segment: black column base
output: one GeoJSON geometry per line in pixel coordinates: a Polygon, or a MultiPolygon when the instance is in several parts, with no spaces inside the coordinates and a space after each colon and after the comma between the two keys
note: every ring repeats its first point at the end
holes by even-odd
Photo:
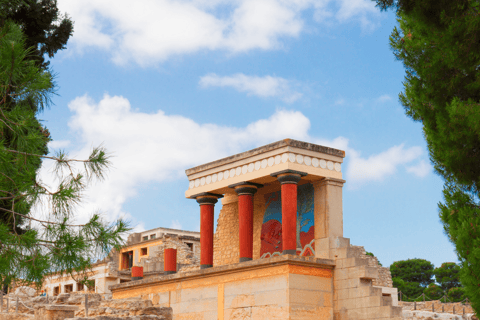
{"type": "Polygon", "coordinates": [[[241,262],[250,261],[252,260],[252,258],[246,257],[243,257],[239,258],[239,260],[240,264],[241,262]]]}
{"type": "Polygon", "coordinates": [[[288,254],[292,255],[296,255],[296,250],[291,249],[289,250],[283,250],[283,255],[288,254]]]}
{"type": "Polygon", "coordinates": [[[144,278],[142,277],[132,277],[132,281],[138,280],[142,280],[144,278]]]}
{"type": "Polygon", "coordinates": [[[177,272],[175,271],[164,271],[164,274],[167,275],[173,274],[177,272]]]}
{"type": "Polygon", "coordinates": [[[213,265],[211,265],[203,264],[205,265],[201,265],[200,268],[201,269],[205,269],[213,267],[213,265]]]}

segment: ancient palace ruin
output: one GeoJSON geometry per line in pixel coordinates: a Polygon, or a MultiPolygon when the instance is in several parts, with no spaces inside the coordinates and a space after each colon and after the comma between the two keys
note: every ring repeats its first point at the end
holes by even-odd
{"type": "Polygon", "coordinates": [[[180,271],[119,284],[110,287],[114,299],[140,297],[160,307],[172,307],[174,319],[333,319],[340,320],[401,318],[402,308],[396,305],[396,289],[392,288],[390,273],[379,265],[375,258],[367,256],[362,248],[353,246],[343,234],[342,190],[344,183],[341,170],[345,151],[290,139],[287,139],[186,170],[189,183],[185,198],[197,200],[200,208],[200,268],[196,270],[180,271]],[[220,199],[222,206],[214,233],[214,207],[220,199]]]}

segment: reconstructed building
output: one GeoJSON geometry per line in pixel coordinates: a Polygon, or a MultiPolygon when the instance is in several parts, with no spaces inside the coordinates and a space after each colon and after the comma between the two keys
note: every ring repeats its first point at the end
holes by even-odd
{"type": "Polygon", "coordinates": [[[67,293],[84,292],[88,291],[103,294],[111,294],[109,286],[131,281],[131,270],[132,266],[143,266],[146,277],[163,274],[163,248],[176,248],[179,258],[178,269],[182,268],[192,270],[199,269],[200,245],[200,233],[191,231],[180,230],[168,228],[157,228],[137,233],[133,233],[128,236],[126,246],[120,250],[120,252],[113,251],[104,259],[93,264],[91,269],[87,274],[88,278],[93,281],[94,285],[90,288],[88,288],[82,284],[77,282],[73,276],[53,274],[46,278],[42,289],[46,290],[48,295],[55,296],[61,293],[67,293]]]}
{"type": "Polygon", "coordinates": [[[345,156],[344,151],[300,141],[287,139],[186,170],[190,186],[185,194],[188,199],[195,199],[200,205],[201,269],[168,275],[160,275],[112,286],[113,298],[140,297],[151,300],[155,305],[172,307],[174,319],[334,319],[338,320],[359,319],[389,319],[401,317],[401,307],[395,306],[396,289],[392,288],[390,272],[379,265],[375,258],[366,255],[362,247],[351,246],[348,238],[343,235],[342,189],[345,182],[342,178],[342,163],[345,156]],[[214,234],[214,207],[220,199],[222,206],[214,234]]]}

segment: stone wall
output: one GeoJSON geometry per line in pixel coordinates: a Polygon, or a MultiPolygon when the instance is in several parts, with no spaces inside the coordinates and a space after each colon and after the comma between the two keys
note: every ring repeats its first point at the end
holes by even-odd
{"type": "Polygon", "coordinates": [[[372,267],[377,268],[378,272],[378,278],[373,279],[373,286],[389,287],[393,287],[392,277],[389,269],[385,267],[380,266],[377,258],[373,256],[367,255],[365,250],[363,246],[355,246],[351,245],[351,250],[354,256],[362,259],[366,259],[368,262],[368,266],[372,267]]]}
{"type": "Polygon", "coordinates": [[[195,252],[192,251],[188,245],[182,242],[181,237],[174,235],[164,235],[161,242],[157,246],[150,247],[150,254],[148,258],[141,258],[138,265],[143,267],[144,275],[148,277],[148,273],[154,273],[163,272],[164,264],[164,249],[173,248],[177,249],[177,259],[178,271],[180,271],[186,267],[192,267],[194,270],[200,263],[200,246],[196,246],[195,252]]]}

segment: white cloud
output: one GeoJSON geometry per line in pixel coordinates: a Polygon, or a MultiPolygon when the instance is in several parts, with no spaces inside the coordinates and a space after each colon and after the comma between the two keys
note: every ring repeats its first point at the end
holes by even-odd
{"type": "Polygon", "coordinates": [[[377,97],[377,101],[381,103],[391,100],[391,98],[388,94],[384,94],[386,95],[383,95],[378,98],[377,97]]]}
{"type": "MultiPolygon", "coordinates": [[[[77,212],[78,221],[85,221],[95,209],[108,213],[108,219],[114,219],[121,216],[132,218],[130,214],[121,208],[128,199],[135,197],[140,186],[149,183],[160,183],[170,179],[184,178],[184,169],[200,164],[211,161],[255,147],[285,138],[308,140],[308,131],[311,123],[301,112],[295,111],[278,110],[269,118],[259,120],[241,128],[198,123],[188,118],[177,115],[168,115],[160,110],[153,115],[133,110],[127,98],[106,95],[98,103],[87,96],[79,97],[69,103],[69,107],[73,114],[68,124],[78,138],[78,149],[69,151],[76,158],[87,158],[92,146],[103,144],[113,153],[112,162],[113,166],[104,182],[93,185],[85,195],[83,206],[77,212]]],[[[42,169],[42,177],[48,178],[50,169],[46,165],[42,169]]]]}
{"type": "Polygon", "coordinates": [[[392,147],[386,151],[380,153],[366,158],[362,158],[359,152],[351,149],[349,151],[350,156],[349,165],[346,172],[348,180],[352,185],[357,185],[369,181],[381,181],[387,177],[393,175],[396,171],[398,166],[407,164],[419,158],[423,152],[421,148],[417,146],[406,148],[403,143],[401,145],[392,147]]]}
{"type": "Polygon", "coordinates": [[[231,87],[240,92],[245,92],[249,95],[255,95],[263,98],[274,97],[278,97],[286,102],[291,103],[299,99],[302,95],[302,94],[291,89],[291,81],[285,79],[280,77],[264,76],[265,77],[250,76],[240,73],[229,76],[219,76],[213,73],[201,77],[199,83],[202,88],[213,87],[231,87]]]}
{"type": "Polygon", "coordinates": [[[346,102],[345,101],[343,98],[339,98],[341,99],[337,99],[335,102],[335,105],[342,105],[346,102]]]}
{"type": "Polygon", "coordinates": [[[110,52],[115,63],[124,65],[132,61],[144,67],[161,62],[175,55],[192,53],[204,50],[225,50],[232,53],[244,52],[256,49],[269,50],[281,48],[284,39],[298,37],[305,28],[304,13],[311,9],[316,20],[321,21],[333,16],[341,23],[357,18],[363,26],[369,27],[373,24],[368,18],[374,10],[369,0],[342,0],[339,8],[332,8],[330,0],[237,0],[233,1],[219,0],[185,0],[181,1],[169,0],[137,0],[134,5],[128,0],[59,0],[58,5],[60,10],[69,14],[75,22],[75,29],[69,49],[81,50],[92,47],[110,52]]]}
{"type": "Polygon", "coordinates": [[[170,227],[170,228],[175,229],[183,230],[182,229],[182,224],[178,221],[180,220],[172,220],[170,227]]]}
{"type": "Polygon", "coordinates": [[[422,178],[426,176],[431,172],[432,168],[432,167],[429,163],[424,160],[421,160],[417,165],[411,166],[406,168],[407,172],[409,172],[414,174],[417,176],[422,178]]]}
{"type": "MultiPolygon", "coordinates": [[[[85,193],[82,205],[76,212],[77,222],[85,222],[93,212],[98,210],[107,214],[106,219],[112,220],[122,216],[135,221],[132,215],[124,211],[123,206],[128,200],[136,196],[140,187],[150,183],[164,183],[170,179],[185,179],[184,169],[286,138],[308,141],[346,151],[348,166],[342,170],[349,184],[383,180],[386,176],[394,174],[398,165],[405,165],[417,159],[422,152],[420,147],[406,148],[402,145],[393,147],[386,151],[366,159],[361,157],[359,152],[349,147],[349,141],[344,136],[329,140],[313,137],[309,133],[311,121],[299,111],[278,110],[269,118],[257,120],[244,127],[232,127],[213,124],[201,124],[183,116],[166,114],[160,110],[152,115],[133,109],[125,97],[105,95],[98,103],[85,95],[70,102],[69,107],[73,114],[69,123],[70,128],[78,138],[77,148],[69,153],[78,159],[86,159],[92,147],[103,143],[113,155],[111,160],[113,165],[105,181],[94,185],[85,193]]],[[[50,172],[50,162],[45,160],[40,176],[48,184],[53,184],[50,172]]],[[[409,169],[408,172],[418,175],[423,169],[409,169]]],[[[141,223],[136,229],[142,230],[146,227],[141,223]]],[[[173,220],[172,226],[176,225],[178,221],[173,220]]]]}

